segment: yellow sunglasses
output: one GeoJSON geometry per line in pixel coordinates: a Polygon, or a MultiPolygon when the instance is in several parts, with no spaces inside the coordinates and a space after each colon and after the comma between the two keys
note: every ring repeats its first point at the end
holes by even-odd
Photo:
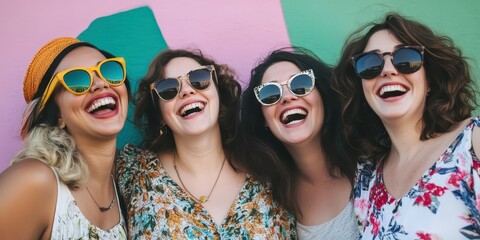
{"type": "Polygon", "coordinates": [[[71,68],[59,72],[51,79],[41,99],[41,103],[38,113],[44,108],[46,103],[53,93],[58,82],[62,84],[66,90],[75,95],[82,95],[89,91],[93,83],[93,72],[97,73],[98,77],[106,82],[111,86],[115,87],[123,84],[126,78],[126,67],[125,60],[121,57],[113,58],[106,59],[100,62],[96,66],[88,67],[71,68]]]}

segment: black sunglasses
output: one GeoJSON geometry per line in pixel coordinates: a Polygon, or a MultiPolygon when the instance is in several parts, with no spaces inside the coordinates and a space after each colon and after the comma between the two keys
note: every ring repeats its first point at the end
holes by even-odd
{"type": "Polygon", "coordinates": [[[210,82],[214,75],[216,80],[216,77],[215,69],[213,65],[207,65],[201,67],[197,69],[192,70],[186,74],[182,76],[175,78],[171,78],[161,79],[154,82],[150,84],[151,93],[153,98],[153,91],[155,91],[159,98],[165,101],[169,101],[175,98],[178,94],[181,88],[182,84],[182,79],[186,79],[188,84],[193,88],[200,91],[207,89],[211,85],[210,82]]]}
{"type": "Polygon", "coordinates": [[[315,83],[315,77],[312,69],[309,69],[296,74],[289,79],[286,83],[270,82],[260,85],[254,88],[254,92],[257,99],[259,103],[265,106],[273,105],[279,102],[282,97],[283,93],[283,85],[287,85],[287,87],[292,94],[298,97],[302,97],[307,95],[313,90],[315,83]]]}
{"type": "Polygon", "coordinates": [[[372,79],[380,75],[383,69],[385,61],[384,58],[385,55],[390,55],[392,64],[398,72],[405,74],[409,74],[413,73],[417,71],[422,67],[423,63],[424,50],[424,46],[399,46],[396,50],[392,52],[388,52],[380,53],[376,50],[371,51],[367,52],[351,57],[351,61],[355,71],[358,76],[363,79],[372,79]]]}

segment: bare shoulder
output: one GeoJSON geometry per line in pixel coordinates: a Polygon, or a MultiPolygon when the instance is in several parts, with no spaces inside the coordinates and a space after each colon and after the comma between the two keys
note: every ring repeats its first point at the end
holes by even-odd
{"type": "Polygon", "coordinates": [[[55,175],[50,167],[37,159],[30,158],[19,161],[8,168],[0,174],[0,193],[6,189],[10,189],[16,191],[29,190],[33,192],[43,192],[47,190],[52,188],[52,186],[56,186],[56,179],[55,175]]]}
{"type": "Polygon", "coordinates": [[[0,217],[0,239],[15,238],[15,239],[34,238],[38,239],[49,226],[51,224],[56,202],[57,184],[55,175],[50,167],[36,159],[25,159],[16,163],[8,168],[0,174],[0,216],[9,216],[8,218],[0,217]]]}

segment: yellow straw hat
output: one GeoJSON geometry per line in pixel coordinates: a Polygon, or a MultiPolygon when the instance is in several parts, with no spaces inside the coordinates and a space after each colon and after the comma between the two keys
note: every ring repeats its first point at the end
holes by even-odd
{"type": "Polygon", "coordinates": [[[79,46],[89,46],[95,48],[97,48],[90,44],[71,37],[60,37],[49,42],[40,49],[35,55],[30,63],[24,79],[23,85],[24,99],[28,103],[35,98],[40,97],[51,79],[56,68],[63,57],[69,52],[79,46]]]}

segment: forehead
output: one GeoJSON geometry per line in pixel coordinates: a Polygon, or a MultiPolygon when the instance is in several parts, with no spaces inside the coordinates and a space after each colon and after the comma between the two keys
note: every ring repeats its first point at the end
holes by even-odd
{"type": "Polygon", "coordinates": [[[97,63],[107,58],[101,53],[97,50],[93,48],[85,46],[81,46],[73,50],[67,54],[65,56],[60,62],[58,66],[55,71],[56,72],[66,69],[70,68],[79,67],[89,67],[97,65],[97,63]]]}
{"type": "Polygon", "coordinates": [[[282,82],[287,80],[294,75],[302,71],[301,70],[301,69],[293,63],[291,62],[286,61],[282,61],[274,64],[267,68],[262,78],[262,83],[270,82],[274,81],[278,82],[282,82]]]}
{"type": "Polygon", "coordinates": [[[364,52],[372,51],[373,50],[380,50],[380,52],[390,52],[394,51],[395,47],[402,44],[390,31],[386,30],[380,30],[372,35],[369,40],[364,50],[364,52]]]}
{"type": "Polygon", "coordinates": [[[192,58],[184,57],[176,57],[178,58],[174,58],[167,63],[164,68],[165,72],[165,77],[176,77],[184,75],[190,71],[194,69],[199,68],[201,65],[193,59],[192,58]]]}

